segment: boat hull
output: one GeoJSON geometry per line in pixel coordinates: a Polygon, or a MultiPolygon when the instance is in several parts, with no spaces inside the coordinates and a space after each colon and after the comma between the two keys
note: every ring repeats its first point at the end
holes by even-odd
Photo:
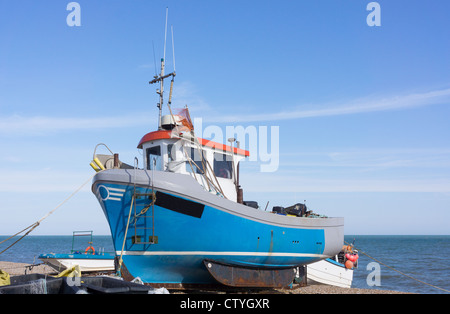
{"type": "Polygon", "coordinates": [[[336,286],[346,288],[350,288],[352,284],[353,276],[353,269],[347,269],[344,265],[330,259],[326,259],[315,263],[307,265],[307,279],[309,283],[318,283],[328,285],[336,286]]]}
{"type": "Polygon", "coordinates": [[[43,254],[39,256],[40,260],[49,265],[56,270],[59,271],[72,268],[73,266],[78,265],[81,271],[86,272],[113,271],[115,269],[114,262],[114,254],[97,255],[81,254],[43,254]]]}
{"type": "Polygon", "coordinates": [[[109,224],[117,256],[122,256],[124,264],[131,277],[140,277],[145,283],[179,284],[212,284],[216,283],[203,264],[204,260],[209,259],[228,264],[264,269],[296,266],[311,263],[336,254],[341,249],[343,242],[343,218],[306,218],[281,216],[245,206],[207,192],[190,176],[172,173],[155,171],[114,169],[98,173],[93,180],[92,191],[98,198],[109,224]],[[151,195],[155,190],[156,199],[154,205],[148,207],[146,212],[137,218],[133,208],[135,202],[140,210],[150,205],[153,197],[132,199],[134,194],[151,195]]]}

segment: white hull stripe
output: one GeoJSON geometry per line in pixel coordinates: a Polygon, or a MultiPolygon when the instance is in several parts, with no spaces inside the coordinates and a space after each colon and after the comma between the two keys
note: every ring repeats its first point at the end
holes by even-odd
{"type": "MultiPolygon", "coordinates": [[[[221,255],[230,256],[263,256],[267,257],[271,256],[280,257],[311,257],[326,258],[330,256],[319,254],[293,253],[281,253],[259,252],[232,252],[198,251],[124,251],[122,255],[138,256],[142,255],[149,256],[155,256],[162,255],[169,256],[178,255],[183,256],[202,255],[217,256],[221,255]]],[[[120,251],[116,251],[116,255],[120,256],[122,252],[120,251]]]]}
{"type": "MultiPolygon", "coordinates": [[[[122,192],[122,194],[125,193],[126,190],[124,189],[122,189],[109,187],[108,188],[109,191],[122,192]]],[[[113,194],[112,192],[111,194],[113,194]]]]}
{"type": "Polygon", "coordinates": [[[121,189],[117,188],[107,187],[103,185],[99,185],[97,189],[97,195],[99,198],[100,199],[104,201],[110,200],[115,201],[122,201],[122,198],[124,194],[126,191],[125,189],[121,189]],[[102,197],[101,192],[100,194],[100,189],[102,189],[106,190],[106,196],[102,197]]]}

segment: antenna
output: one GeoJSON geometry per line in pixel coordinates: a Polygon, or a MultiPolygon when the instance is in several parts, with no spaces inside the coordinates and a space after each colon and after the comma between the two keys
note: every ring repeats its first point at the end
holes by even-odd
{"type": "Polygon", "coordinates": [[[170,87],[170,90],[168,104],[170,111],[170,106],[172,102],[172,94],[173,90],[174,78],[176,74],[175,65],[175,59],[174,44],[173,29],[173,25],[171,25],[172,42],[173,58],[173,74],[170,87]]]}
{"type": "Polygon", "coordinates": [[[164,59],[165,61],[166,50],[166,46],[167,30],[168,14],[168,7],[166,7],[166,15],[165,30],[164,48],[163,60],[164,59]]]}
{"type": "Polygon", "coordinates": [[[175,63],[175,58],[174,43],[173,29],[173,25],[171,25],[172,42],[173,56],[173,69],[174,67],[173,71],[176,72],[175,63]]]}
{"type": "MultiPolygon", "coordinates": [[[[168,77],[172,76],[171,87],[169,98],[169,104],[170,106],[171,98],[172,94],[173,82],[175,75],[175,71],[166,75],[164,70],[165,68],[166,41],[167,37],[167,33],[168,11],[168,7],[166,7],[166,14],[165,31],[164,50],[164,54],[161,60],[161,72],[159,76],[155,75],[154,79],[148,83],[153,84],[159,82],[160,84],[160,89],[157,89],[156,92],[160,97],[160,101],[157,105],[159,112],[158,130],[162,130],[162,107],[164,103],[163,99],[164,89],[164,79],[168,78],[168,77]]],[[[173,36],[172,37],[172,44],[173,42],[173,36]]],[[[171,33],[173,34],[173,29],[171,33]]]]}
{"type": "Polygon", "coordinates": [[[157,77],[156,62],[155,49],[154,45],[154,41],[152,39],[153,54],[154,62],[155,76],[154,75],[155,79],[157,77]]]}

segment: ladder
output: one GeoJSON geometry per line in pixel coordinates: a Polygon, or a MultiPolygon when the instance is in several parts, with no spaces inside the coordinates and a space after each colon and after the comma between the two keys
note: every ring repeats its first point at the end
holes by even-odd
{"type": "Polygon", "coordinates": [[[134,216],[133,222],[134,230],[134,236],[132,236],[132,244],[158,244],[158,238],[155,234],[154,219],[154,204],[156,201],[156,195],[153,190],[151,193],[137,193],[135,189],[133,194],[134,204],[133,203],[134,211],[133,209],[134,216]]]}

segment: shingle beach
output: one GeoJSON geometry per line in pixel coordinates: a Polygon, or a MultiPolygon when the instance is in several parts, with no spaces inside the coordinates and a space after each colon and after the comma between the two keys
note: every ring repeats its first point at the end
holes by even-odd
{"type": "MultiPolygon", "coordinates": [[[[295,285],[293,289],[275,289],[260,291],[256,293],[283,294],[406,294],[405,292],[393,291],[389,290],[371,289],[349,288],[345,288],[323,285],[309,285],[305,287],[296,287],[295,285]]],[[[8,273],[12,276],[28,274],[44,274],[53,275],[57,273],[54,269],[44,264],[40,264],[36,266],[24,263],[6,262],[0,261],[0,269],[8,273]]],[[[188,291],[182,292],[178,290],[178,293],[192,293],[188,291]]],[[[251,291],[246,291],[245,293],[251,293],[251,291]]],[[[212,293],[210,290],[206,293],[212,293]]]]}

